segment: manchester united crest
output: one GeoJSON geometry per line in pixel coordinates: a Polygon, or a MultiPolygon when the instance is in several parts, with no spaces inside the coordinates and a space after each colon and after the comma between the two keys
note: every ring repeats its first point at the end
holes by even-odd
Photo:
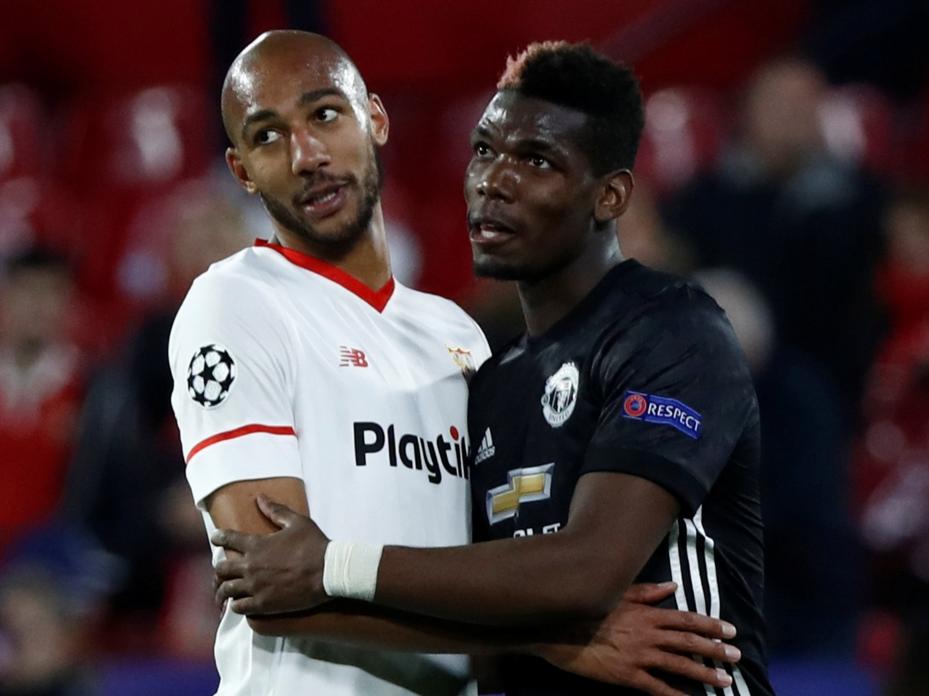
{"type": "Polygon", "coordinates": [[[579,381],[579,371],[574,362],[566,362],[555,373],[546,380],[544,392],[541,400],[543,415],[551,427],[556,428],[561,427],[572,415],[577,400],[579,381]]]}

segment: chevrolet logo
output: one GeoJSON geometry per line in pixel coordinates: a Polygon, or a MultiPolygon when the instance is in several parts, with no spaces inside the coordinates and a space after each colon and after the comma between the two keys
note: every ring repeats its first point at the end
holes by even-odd
{"type": "Polygon", "coordinates": [[[553,471],[555,464],[550,463],[540,466],[517,469],[509,471],[507,475],[508,483],[487,491],[486,498],[487,514],[491,525],[515,515],[521,503],[549,499],[553,471]]]}

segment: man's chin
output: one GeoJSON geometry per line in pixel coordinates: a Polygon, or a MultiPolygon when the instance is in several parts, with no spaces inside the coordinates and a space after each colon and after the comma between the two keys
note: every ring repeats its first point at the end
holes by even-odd
{"type": "Polygon", "coordinates": [[[524,280],[527,274],[524,269],[518,266],[504,262],[498,259],[482,257],[480,258],[475,258],[473,262],[473,271],[475,275],[480,278],[487,278],[505,281],[515,281],[524,280]]]}
{"type": "Polygon", "coordinates": [[[304,238],[312,245],[328,256],[341,256],[352,250],[364,234],[365,230],[350,226],[345,226],[329,231],[314,228],[311,233],[306,233],[304,238]]]}
{"type": "Polygon", "coordinates": [[[313,245],[322,248],[334,250],[352,246],[362,236],[364,229],[359,227],[359,223],[348,216],[337,214],[321,221],[310,222],[303,216],[291,215],[285,218],[277,217],[278,222],[284,225],[290,232],[313,245]]]}

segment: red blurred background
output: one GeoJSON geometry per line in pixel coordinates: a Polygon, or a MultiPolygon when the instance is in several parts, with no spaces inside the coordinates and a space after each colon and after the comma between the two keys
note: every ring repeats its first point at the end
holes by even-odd
{"type": "Polygon", "coordinates": [[[192,279],[210,264],[269,231],[260,209],[242,198],[223,169],[218,87],[233,56],[263,30],[286,27],[326,32],[347,50],[392,117],[384,199],[397,275],[406,282],[464,303],[496,344],[521,330],[510,292],[472,280],[461,189],[469,133],[508,56],[537,39],[583,40],[636,67],[647,101],[647,126],[637,165],[637,202],[619,230],[624,252],[647,263],[697,277],[728,311],[752,363],[765,420],[769,614],[774,679],[783,694],[928,694],[929,574],[929,359],[929,8],[917,1],[533,0],[450,2],[413,1],[165,0],[155,3],[109,0],[0,2],[0,482],[0,692],[4,694],[111,694],[212,693],[210,651],[217,615],[209,602],[209,567],[201,522],[189,500],[172,414],[164,347],[173,312],[192,279]]]}

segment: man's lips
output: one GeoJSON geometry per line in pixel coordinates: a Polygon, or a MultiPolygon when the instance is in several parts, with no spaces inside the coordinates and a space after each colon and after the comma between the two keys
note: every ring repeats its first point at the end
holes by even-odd
{"type": "Polygon", "coordinates": [[[470,240],[485,247],[504,243],[516,235],[516,230],[510,222],[498,218],[486,216],[475,216],[469,218],[469,226],[470,240]]]}
{"type": "Polygon", "coordinates": [[[322,218],[327,217],[335,213],[344,205],[346,197],[347,183],[333,183],[317,187],[301,195],[298,199],[298,206],[313,218],[322,218]]]}

